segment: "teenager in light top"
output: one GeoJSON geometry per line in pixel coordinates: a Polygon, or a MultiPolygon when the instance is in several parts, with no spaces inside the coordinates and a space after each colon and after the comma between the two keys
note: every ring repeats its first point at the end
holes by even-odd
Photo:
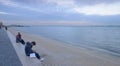
{"type": "Polygon", "coordinates": [[[16,41],[18,44],[21,40],[21,35],[19,31],[18,34],[16,36],[16,41]]]}
{"type": "Polygon", "coordinates": [[[18,34],[16,36],[16,43],[20,43],[24,45],[25,43],[25,42],[22,38],[20,32],[18,32],[18,34]]]}

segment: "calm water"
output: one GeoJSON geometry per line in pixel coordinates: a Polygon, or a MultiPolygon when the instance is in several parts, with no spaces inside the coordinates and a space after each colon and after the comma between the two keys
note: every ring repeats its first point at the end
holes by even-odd
{"type": "Polygon", "coordinates": [[[81,27],[75,26],[77,27],[73,26],[75,27],[71,26],[73,27],[67,26],[68,27],[64,26],[40,26],[42,27],[38,26],[40,27],[21,27],[17,28],[17,30],[21,30],[27,32],[40,35],[41,36],[42,36],[52,39],[68,43],[69,44],[76,46],[78,46],[93,50],[103,51],[110,54],[118,56],[120,56],[120,27],[81,27]]]}

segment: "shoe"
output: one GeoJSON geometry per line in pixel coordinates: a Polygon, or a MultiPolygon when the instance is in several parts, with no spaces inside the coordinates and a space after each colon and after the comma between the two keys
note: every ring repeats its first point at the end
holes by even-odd
{"type": "Polygon", "coordinates": [[[41,58],[40,61],[43,62],[44,58],[41,58]]]}

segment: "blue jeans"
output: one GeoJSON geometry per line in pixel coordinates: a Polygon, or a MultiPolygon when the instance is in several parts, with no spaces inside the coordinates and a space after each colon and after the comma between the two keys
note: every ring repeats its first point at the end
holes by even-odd
{"type": "Polygon", "coordinates": [[[35,57],[36,55],[37,59],[40,59],[40,55],[36,52],[35,53],[35,57]]]}

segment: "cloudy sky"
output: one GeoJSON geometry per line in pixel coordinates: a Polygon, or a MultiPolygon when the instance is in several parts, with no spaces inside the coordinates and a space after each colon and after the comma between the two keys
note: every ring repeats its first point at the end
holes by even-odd
{"type": "Polygon", "coordinates": [[[32,24],[36,25],[43,24],[53,24],[68,25],[120,25],[120,0],[0,0],[0,21],[4,22],[4,24],[32,24]]]}

